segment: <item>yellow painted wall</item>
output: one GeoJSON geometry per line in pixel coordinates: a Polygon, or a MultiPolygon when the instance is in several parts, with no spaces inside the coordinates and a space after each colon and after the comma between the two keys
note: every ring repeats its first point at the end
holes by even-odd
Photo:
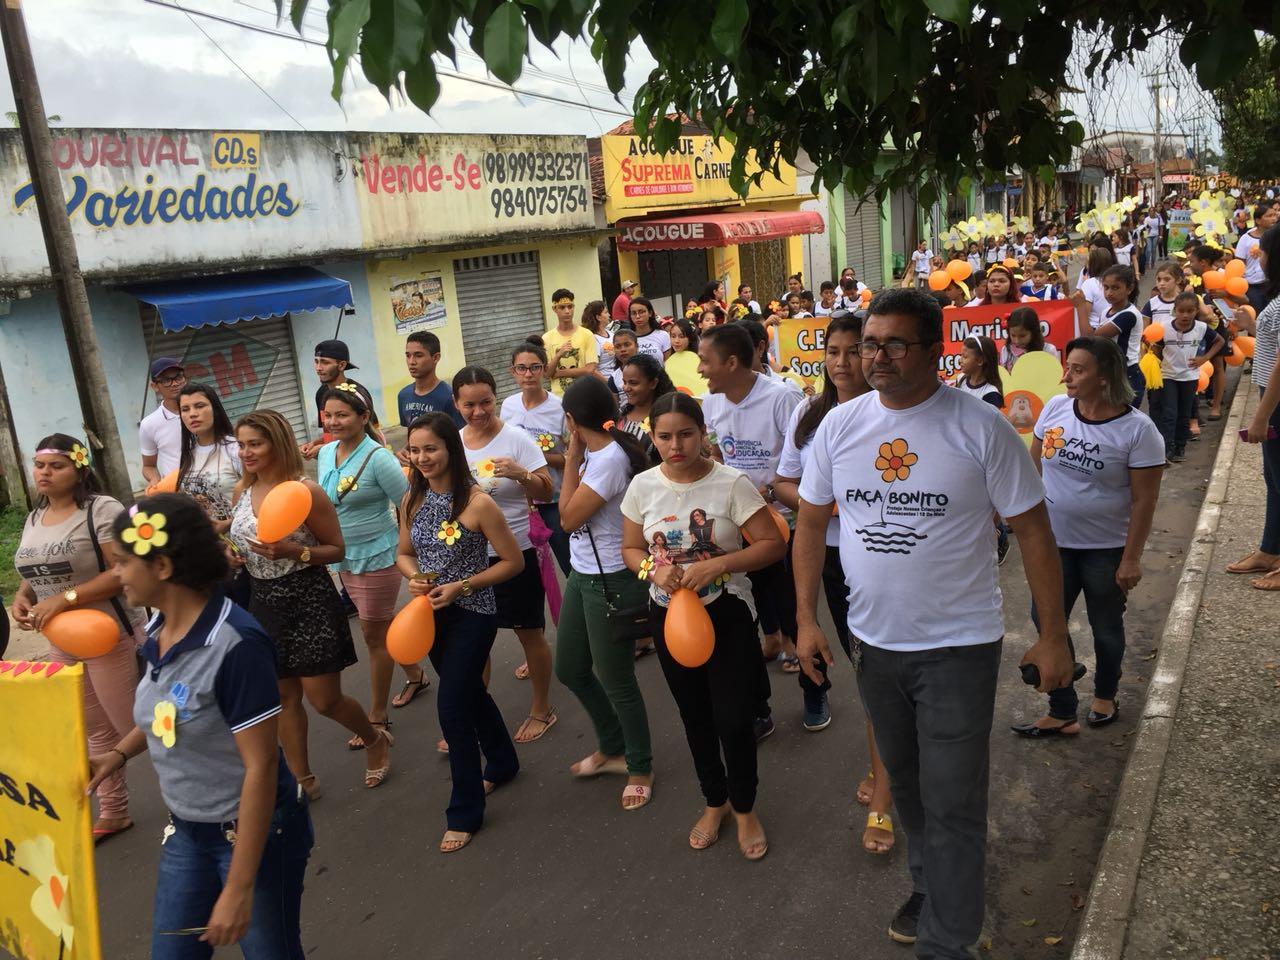
{"type": "Polygon", "coordinates": [[[537,250],[543,296],[548,300],[542,315],[529,318],[530,332],[539,327],[546,329],[555,321],[548,304],[551,293],[560,286],[573,290],[579,304],[601,297],[600,275],[594,237],[542,241],[437,253],[427,252],[394,259],[369,260],[366,265],[377,357],[382,373],[380,408],[388,411],[388,422],[396,423],[397,392],[409,382],[404,361],[404,337],[396,332],[389,291],[393,278],[403,278],[427,271],[440,271],[448,318],[446,325],[431,330],[440,338],[442,351],[438,375],[447,382],[456,371],[467,364],[452,268],[454,259],[508,252],[537,250]]]}

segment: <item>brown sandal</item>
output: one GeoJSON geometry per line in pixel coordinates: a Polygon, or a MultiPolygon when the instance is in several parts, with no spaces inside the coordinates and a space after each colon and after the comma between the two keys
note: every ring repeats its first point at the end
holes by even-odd
{"type": "Polygon", "coordinates": [[[1232,563],[1226,565],[1225,570],[1231,574],[1266,574],[1276,569],[1280,564],[1280,559],[1271,563],[1260,563],[1256,561],[1246,564],[1255,554],[1250,555],[1232,563]]]}

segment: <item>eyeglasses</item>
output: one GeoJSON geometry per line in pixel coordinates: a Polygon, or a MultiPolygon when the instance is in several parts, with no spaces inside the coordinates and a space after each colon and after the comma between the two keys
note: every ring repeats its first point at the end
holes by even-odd
{"type": "Polygon", "coordinates": [[[155,380],[156,384],[163,387],[170,387],[185,382],[186,380],[185,374],[178,375],[155,380]]]}
{"type": "Polygon", "coordinates": [[[513,367],[515,373],[523,375],[533,373],[537,374],[543,372],[546,367],[542,364],[525,365],[521,364],[513,367]]]}
{"type": "Polygon", "coordinates": [[[905,341],[893,339],[883,342],[863,340],[858,343],[858,354],[863,359],[874,359],[882,349],[890,359],[903,359],[911,346],[928,346],[932,343],[928,341],[905,341]]]}

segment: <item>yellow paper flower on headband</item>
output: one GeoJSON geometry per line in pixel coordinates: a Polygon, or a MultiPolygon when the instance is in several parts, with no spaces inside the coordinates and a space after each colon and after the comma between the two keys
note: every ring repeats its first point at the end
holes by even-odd
{"type": "Polygon", "coordinates": [[[168,535],[163,529],[166,523],[165,515],[158,513],[150,514],[139,512],[132,517],[132,526],[122,531],[121,538],[124,543],[131,545],[133,552],[139,556],[145,556],[154,548],[163,548],[168,543],[168,535]]]}
{"type": "Polygon", "coordinates": [[[69,454],[69,458],[77,469],[85,469],[89,467],[90,463],[89,451],[82,444],[74,443],[69,454]]]}
{"type": "Polygon", "coordinates": [[[348,381],[341,384],[336,385],[334,389],[349,393],[356,394],[358,393],[358,389],[355,384],[348,381]]]}

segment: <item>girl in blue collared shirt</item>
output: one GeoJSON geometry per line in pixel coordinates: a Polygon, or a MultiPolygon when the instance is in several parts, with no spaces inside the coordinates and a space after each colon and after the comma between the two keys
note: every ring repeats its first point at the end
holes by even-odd
{"type": "MultiPolygon", "coordinates": [[[[408,482],[397,458],[382,445],[371,425],[371,412],[361,393],[341,385],[324,394],[322,410],[326,433],[336,439],[319,450],[317,465],[318,482],[335,506],[346,547],[344,559],[334,566],[359,615],[362,634],[369,651],[371,693],[369,720],[374,726],[389,730],[391,725],[387,713],[394,663],[386,648],[386,632],[393,617],[402,579],[394,563],[399,534],[393,509],[408,489],[408,482]]],[[[429,680],[421,666],[405,668],[406,682],[392,704],[398,708],[408,704],[428,687],[429,680]]],[[[351,750],[365,749],[364,741],[357,733],[347,743],[351,750]]]]}
{"type": "Polygon", "coordinates": [[[110,549],[114,571],[130,604],[156,609],[143,650],[146,669],[138,685],[133,714],[136,725],[111,751],[90,758],[92,787],[146,749],[150,754],[171,819],[162,836],[150,956],[155,960],[193,960],[211,957],[215,947],[239,944],[246,960],[301,960],[300,913],[303,878],[314,836],[304,796],[285,764],[277,741],[280,697],[275,678],[273,644],[253,617],[221,594],[229,563],[209,518],[195,501],[182,493],[146,497],[116,518],[110,549]]]}

